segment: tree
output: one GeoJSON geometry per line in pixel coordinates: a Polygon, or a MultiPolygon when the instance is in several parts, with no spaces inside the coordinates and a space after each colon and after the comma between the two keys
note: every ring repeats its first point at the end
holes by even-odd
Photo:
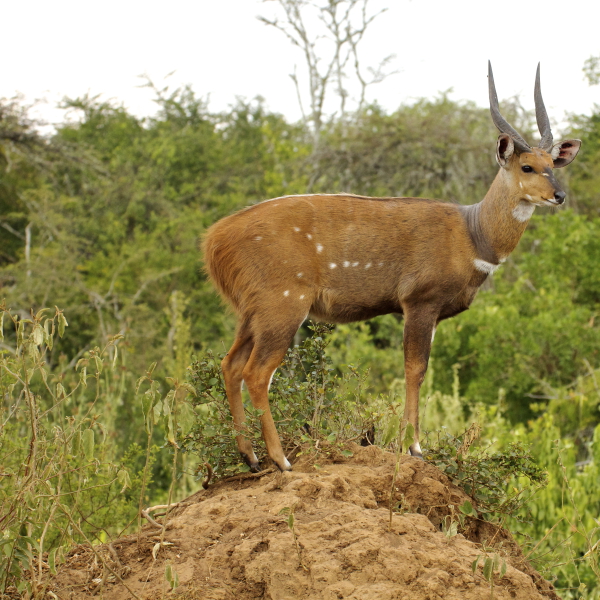
{"type": "Polygon", "coordinates": [[[324,5],[306,0],[263,0],[267,2],[276,2],[283,13],[283,18],[258,16],[263,23],[281,31],[293,45],[301,50],[305,60],[308,79],[308,115],[304,107],[304,94],[296,69],[290,76],[294,82],[305,125],[312,127],[313,143],[317,149],[326,114],[326,103],[332,87],[338,101],[338,118],[343,121],[347,117],[352,88],[358,88],[358,97],[354,104],[359,112],[365,105],[367,89],[369,85],[383,81],[390,73],[385,70],[394,56],[389,54],[377,67],[364,68],[359,61],[358,47],[374,19],[386,11],[385,9],[373,14],[368,13],[369,0],[327,0],[324,5]]]}

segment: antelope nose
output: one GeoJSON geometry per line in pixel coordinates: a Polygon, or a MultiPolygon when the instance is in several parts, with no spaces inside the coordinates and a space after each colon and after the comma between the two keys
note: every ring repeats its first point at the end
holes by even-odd
{"type": "Polygon", "coordinates": [[[554,197],[558,204],[560,204],[564,203],[566,195],[567,194],[563,191],[557,191],[559,192],[555,192],[554,197]]]}

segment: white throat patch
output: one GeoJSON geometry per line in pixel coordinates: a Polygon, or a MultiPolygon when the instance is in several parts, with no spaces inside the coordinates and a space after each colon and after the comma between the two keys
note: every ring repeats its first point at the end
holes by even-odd
{"type": "Polygon", "coordinates": [[[479,259],[473,259],[473,263],[476,269],[481,272],[488,274],[492,274],[497,270],[500,265],[498,265],[479,259]]]}
{"type": "Polygon", "coordinates": [[[535,205],[521,200],[513,210],[512,214],[515,219],[520,222],[524,222],[528,221],[531,217],[535,209],[535,205]]]}

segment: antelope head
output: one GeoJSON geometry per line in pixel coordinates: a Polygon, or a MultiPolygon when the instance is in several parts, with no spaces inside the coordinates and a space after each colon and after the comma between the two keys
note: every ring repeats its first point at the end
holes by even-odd
{"type": "Polygon", "coordinates": [[[497,141],[496,159],[509,181],[510,188],[515,191],[511,195],[515,205],[513,214],[519,220],[527,220],[536,206],[557,206],[563,204],[566,195],[553,174],[553,169],[566,166],[574,159],[578,152],[581,144],[581,140],[571,139],[554,143],[549,120],[542,97],[540,85],[540,67],[538,63],[534,93],[537,123],[541,136],[540,144],[533,149],[520,135],[500,114],[497,95],[490,62],[488,63],[490,108],[493,121],[501,133],[497,141]]]}

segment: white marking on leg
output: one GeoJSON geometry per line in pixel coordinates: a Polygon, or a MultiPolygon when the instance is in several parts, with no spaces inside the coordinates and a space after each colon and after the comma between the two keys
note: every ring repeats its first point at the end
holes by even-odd
{"type": "Polygon", "coordinates": [[[433,343],[435,336],[436,332],[436,328],[434,327],[432,331],[431,343],[433,343]]]}
{"type": "Polygon", "coordinates": [[[321,253],[323,249],[323,246],[320,244],[316,244],[317,253],[321,253]]]}
{"type": "Polygon", "coordinates": [[[535,209],[535,205],[522,201],[513,209],[512,214],[517,221],[522,222],[528,221],[531,217],[535,209]]]}
{"type": "Polygon", "coordinates": [[[291,469],[292,467],[287,458],[285,456],[284,459],[284,464],[286,469],[291,469]]]}
{"type": "Polygon", "coordinates": [[[492,274],[500,265],[496,265],[492,263],[479,259],[474,259],[473,263],[476,269],[481,272],[488,274],[492,274]]]}
{"type": "Polygon", "coordinates": [[[289,290],[285,290],[283,293],[284,298],[285,297],[289,296],[289,290]]]}
{"type": "MultiPolygon", "coordinates": [[[[414,448],[415,453],[420,454],[422,454],[422,451],[419,442],[417,442],[412,445],[412,448],[414,448]]],[[[411,449],[411,453],[412,455],[412,451],[411,449]]]]}
{"type": "Polygon", "coordinates": [[[331,268],[329,269],[334,269],[338,266],[337,265],[336,263],[330,263],[329,267],[331,268]]]}

